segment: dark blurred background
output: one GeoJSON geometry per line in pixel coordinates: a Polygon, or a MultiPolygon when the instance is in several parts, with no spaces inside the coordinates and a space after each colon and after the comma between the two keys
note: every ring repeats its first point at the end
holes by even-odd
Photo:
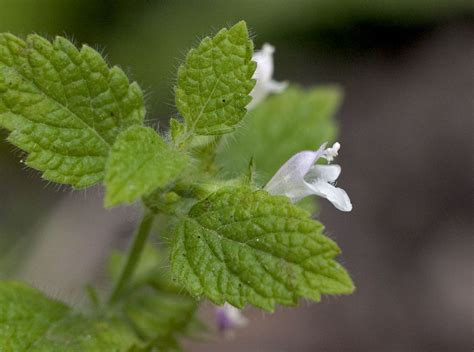
{"type": "MultiPolygon", "coordinates": [[[[175,112],[172,93],[176,70],[188,49],[198,43],[199,39],[241,19],[246,20],[253,33],[257,49],[266,41],[276,46],[276,78],[308,86],[335,82],[345,89],[345,100],[338,116],[342,153],[338,161],[344,168],[339,184],[348,191],[355,209],[349,214],[339,212],[327,202],[321,202],[320,217],[343,251],[341,260],[352,274],[358,288],[353,296],[325,298],[319,305],[303,302],[298,309],[281,308],[273,315],[251,310],[245,311],[251,320],[249,327],[238,331],[234,340],[218,339],[210,344],[188,341],[189,351],[335,352],[342,351],[471,351],[474,346],[473,203],[474,27],[473,22],[474,2],[461,0],[286,0],[196,1],[0,0],[0,30],[22,35],[34,32],[50,37],[59,34],[97,48],[107,56],[110,63],[119,65],[147,91],[148,121],[155,127],[165,127],[170,114],[175,112]]],[[[35,171],[25,169],[20,162],[19,152],[5,142],[6,132],[0,131],[0,277],[25,279],[51,295],[80,306],[84,301],[82,290],[85,282],[102,282],[104,259],[112,247],[125,247],[133,230],[137,210],[131,207],[107,211],[102,209],[102,190],[98,188],[77,192],[43,182],[35,171]]],[[[202,315],[211,316],[208,304],[202,315]]]]}

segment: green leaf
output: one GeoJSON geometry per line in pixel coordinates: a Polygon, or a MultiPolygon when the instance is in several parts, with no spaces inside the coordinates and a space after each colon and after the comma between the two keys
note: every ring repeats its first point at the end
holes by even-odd
{"type": "Polygon", "coordinates": [[[140,335],[150,340],[156,339],[162,340],[166,340],[170,337],[176,337],[181,334],[186,333],[192,322],[197,309],[197,303],[195,299],[186,295],[161,291],[157,290],[152,287],[142,287],[127,298],[123,304],[123,309],[126,316],[133,324],[135,329],[138,330],[140,335]]]}
{"type": "Polygon", "coordinates": [[[333,141],[336,135],[337,127],[333,117],[341,101],[341,91],[335,87],[318,87],[306,91],[296,87],[290,87],[285,92],[271,97],[257,106],[244,120],[243,127],[224,140],[217,156],[217,163],[221,166],[232,176],[239,176],[245,171],[251,157],[253,156],[261,185],[270,179],[283,163],[296,153],[303,150],[316,150],[324,142],[333,141]]]}
{"type": "Polygon", "coordinates": [[[171,139],[174,143],[178,143],[179,138],[184,132],[185,134],[185,126],[178,121],[177,119],[173,118],[171,118],[169,122],[170,126],[169,134],[170,134],[171,139]]]}
{"type": "Polygon", "coordinates": [[[49,351],[62,352],[127,351],[138,342],[123,326],[102,320],[90,319],[75,313],[67,306],[57,301],[51,300],[38,291],[21,283],[11,282],[0,282],[0,350],[4,351],[27,352],[45,352],[49,351]]]}
{"type": "MultiPolygon", "coordinates": [[[[195,335],[203,330],[202,323],[197,319],[196,314],[198,303],[194,298],[186,294],[170,277],[168,256],[163,252],[148,243],[143,252],[127,293],[120,302],[121,313],[133,326],[138,333],[148,341],[155,341],[151,344],[162,349],[170,345],[177,344],[177,338],[182,335],[195,335]]],[[[109,259],[108,271],[114,281],[118,278],[125,256],[122,252],[114,252],[109,259]]]]}
{"type": "Polygon", "coordinates": [[[274,310],[275,304],[295,305],[300,297],[319,301],[321,294],[347,294],[353,292],[354,286],[345,269],[332,259],[341,252],[335,242],[323,235],[323,226],[318,222],[310,218],[307,212],[291,204],[286,197],[271,196],[264,191],[254,191],[246,187],[222,189],[194,206],[187,217],[180,220],[174,229],[171,257],[172,271],[178,280],[192,295],[199,296],[204,295],[216,304],[221,305],[226,301],[237,307],[242,308],[248,303],[270,311],[274,310]]]}
{"type": "Polygon", "coordinates": [[[44,179],[81,188],[88,187],[103,180],[106,160],[117,135],[129,126],[142,124],[145,112],[142,92],[136,83],[130,84],[122,70],[117,67],[110,69],[99,53],[85,45],[79,50],[67,40],[58,36],[52,43],[37,35],[29,35],[26,42],[10,34],[0,34],[0,126],[12,132],[8,138],[10,142],[27,153],[26,164],[31,167],[43,172],[44,179]]]}
{"type": "Polygon", "coordinates": [[[189,161],[188,156],[170,146],[151,128],[139,126],[134,126],[121,133],[113,146],[106,168],[105,182],[107,193],[106,191],[105,203],[107,207],[126,202],[131,203],[141,196],[147,195],[157,188],[165,186],[178,177],[189,161]]]}
{"type": "Polygon", "coordinates": [[[253,44],[249,37],[245,22],[241,21],[229,29],[223,29],[213,38],[206,37],[196,49],[192,49],[187,55],[185,63],[178,69],[178,81],[176,91],[176,104],[180,113],[184,118],[188,136],[193,134],[206,135],[217,135],[231,132],[235,125],[239,123],[246,113],[246,106],[251,100],[249,94],[256,83],[252,78],[257,65],[251,61],[253,52],[253,44]]]}

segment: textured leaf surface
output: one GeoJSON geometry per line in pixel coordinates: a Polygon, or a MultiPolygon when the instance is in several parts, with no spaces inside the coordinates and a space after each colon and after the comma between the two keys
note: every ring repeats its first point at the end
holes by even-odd
{"type": "Polygon", "coordinates": [[[107,190],[105,202],[108,207],[125,202],[132,202],[141,196],[146,195],[159,187],[163,187],[177,177],[187,164],[188,156],[174,149],[169,145],[151,128],[138,126],[134,126],[120,134],[113,147],[106,168],[105,184],[107,190]]]}
{"type": "Polygon", "coordinates": [[[350,294],[354,289],[353,283],[344,268],[332,259],[341,251],[336,244],[322,234],[323,226],[318,222],[309,218],[308,213],[290,203],[286,197],[274,197],[263,191],[253,191],[247,188],[228,188],[214,194],[194,206],[191,210],[188,217],[181,220],[174,229],[171,259],[172,271],[180,283],[196,296],[204,295],[219,306],[226,301],[239,308],[249,303],[270,311],[274,309],[275,304],[294,305],[301,296],[318,301],[322,294],[350,294]]]}
{"type": "Polygon", "coordinates": [[[188,54],[184,65],[179,68],[178,75],[178,82],[176,90],[176,103],[180,113],[184,117],[187,133],[192,134],[210,135],[227,133],[233,130],[234,126],[241,121],[246,112],[246,106],[251,100],[249,94],[256,82],[251,79],[257,65],[251,61],[253,50],[253,43],[249,38],[245,22],[240,22],[229,29],[223,29],[213,38],[206,37],[196,49],[192,49],[188,54]]]}
{"type": "Polygon", "coordinates": [[[269,180],[284,162],[297,152],[304,150],[316,150],[324,142],[332,142],[336,135],[337,127],[333,117],[340,103],[341,93],[337,87],[318,87],[307,91],[294,87],[289,87],[284,93],[270,97],[244,118],[244,125],[222,143],[217,159],[218,163],[233,176],[241,174],[246,168],[251,157],[253,157],[261,184],[269,180]]]}
{"type": "Polygon", "coordinates": [[[9,141],[29,154],[26,160],[27,165],[43,172],[43,178],[62,184],[70,184],[77,188],[89,187],[103,179],[105,164],[109,151],[118,133],[131,125],[142,124],[144,113],[144,106],[142,92],[136,83],[130,84],[123,71],[116,67],[109,68],[99,53],[86,45],[79,50],[65,38],[57,37],[52,43],[37,35],[28,36],[26,42],[10,34],[0,34],[0,126],[10,130],[9,141]]]}
{"type": "Polygon", "coordinates": [[[49,299],[38,291],[23,284],[12,282],[0,282],[0,351],[28,352],[45,352],[49,351],[66,352],[127,351],[136,342],[125,329],[115,326],[103,321],[88,319],[80,315],[72,313],[70,308],[59,302],[49,299]]]}

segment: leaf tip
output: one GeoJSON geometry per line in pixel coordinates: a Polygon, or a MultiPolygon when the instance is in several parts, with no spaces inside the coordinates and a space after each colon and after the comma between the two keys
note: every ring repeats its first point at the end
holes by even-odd
{"type": "Polygon", "coordinates": [[[247,25],[245,21],[241,20],[234,25],[228,29],[228,33],[232,35],[234,35],[240,38],[242,38],[242,40],[248,40],[249,36],[249,33],[247,25]]]}

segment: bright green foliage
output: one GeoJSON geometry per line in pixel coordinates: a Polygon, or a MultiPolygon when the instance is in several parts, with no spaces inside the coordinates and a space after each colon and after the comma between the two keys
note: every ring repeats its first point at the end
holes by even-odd
{"type": "Polygon", "coordinates": [[[1,351],[24,352],[45,352],[54,351],[58,352],[109,351],[128,351],[137,341],[126,329],[121,326],[104,321],[86,318],[72,312],[70,308],[59,302],[49,299],[38,291],[23,284],[12,282],[0,282],[0,331],[1,351]]]}
{"type": "Polygon", "coordinates": [[[29,154],[26,160],[27,165],[43,172],[43,178],[62,184],[70,184],[77,188],[85,188],[103,180],[106,159],[118,133],[130,126],[142,124],[144,115],[144,106],[142,92],[136,83],[130,84],[123,71],[117,67],[109,68],[99,53],[85,45],[79,51],[70,41],[58,36],[52,43],[37,35],[29,35],[26,42],[10,34],[0,34],[0,126],[11,131],[9,141],[29,154]]]}
{"type": "Polygon", "coordinates": [[[319,301],[322,294],[347,294],[353,292],[354,286],[347,272],[334,258],[341,252],[337,245],[323,234],[323,226],[301,207],[314,209],[314,203],[291,204],[287,197],[272,196],[254,185],[266,180],[294,153],[307,149],[316,150],[324,141],[333,142],[336,128],[332,117],[339,103],[340,91],[332,86],[306,91],[294,87],[265,101],[247,116],[243,128],[224,140],[222,135],[232,132],[243,120],[255,82],[252,78],[257,65],[252,61],[253,47],[244,21],[209,38],[205,38],[196,49],[192,49],[178,72],[176,104],[183,121],[171,119],[167,138],[162,138],[154,129],[143,126],[144,110],[143,94],[136,83],[131,83],[118,67],[109,68],[100,54],[86,45],[78,49],[66,39],[58,37],[52,42],[33,34],[24,41],[10,34],[0,34],[0,126],[8,130],[10,142],[27,153],[26,164],[42,172],[45,179],[83,189],[102,181],[106,188],[105,206],[109,207],[142,199],[147,211],[127,256],[115,253],[110,257],[109,270],[115,288],[103,302],[93,288],[88,290],[96,312],[85,316],[25,285],[12,282],[0,282],[0,350],[8,352],[81,352],[108,351],[125,352],[180,351],[179,337],[199,335],[205,329],[197,318],[198,298],[205,296],[218,305],[228,302],[240,308],[250,304],[272,312],[277,304],[296,305],[301,298],[319,301]],[[154,216],[170,232],[159,249],[147,242],[154,216]],[[232,173],[233,179],[218,178],[222,170],[232,173]]]}
{"type": "Polygon", "coordinates": [[[222,304],[226,301],[239,308],[249,303],[272,312],[276,304],[295,305],[301,296],[318,301],[322,294],[348,294],[354,290],[353,284],[345,269],[332,259],[341,252],[335,242],[323,235],[323,226],[318,222],[310,218],[308,213],[290,203],[286,197],[271,196],[264,191],[254,191],[245,187],[223,189],[195,205],[191,210],[188,217],[182,218],[174,229],[171,259],[172,271],[178,281],[192,294],[196,296],[204,295],[217,304],[222,304]]]}
{"type": "Polygon", "coordinates": [[[284,92],[271,97],[257,106],[244,120],[244,126],[238,130],[231,136],[225,140],[217,157],[218,164],[222,166],[233,176],[241,174],[246,168],[251,157],[253,157],[261,184],[268,181],[284,162],[297,152],[304,150],[316,150],[324,142],[330,142],[334,140],[337,128],[333,116],[339,105],[341,98],[341,91],[335,87],[320,87],[305,91],[296,87],[291,87],[284,92]]]}
{"type": "Polygon", "coordinates": [[[180,113],[185,118],[186,134],[215,135],[227,133],[233,130],[235,125],[239,123],[246,113],[246,106],[251,100],[249,94],[255,83],[252,77],[257,65],[251,61],[253,50],[253,43],[249,38],[245,22],[241,21],[229,29],[222,29],[213,39],[206,37],[196,49],[192,49],[188,54],[184,65],[179,68],[178,75],[178,82],[176,90],[176,104],[180,113]]]}
{"type": "MultiPolygon", "coordinates": [[[[198,302],[187,294],[171,280],[169,270],[164,269],[168,267],[167,254],[159,252],[153,245],[147,245],[144,249],[133,279],[130,283],[128,291],[123,298],[120,304],[120,312],[130,323],[137,332],[148,341],[154,341],[154,345],[168,351],[177,345],[176,339],[181,335],[194,335],[202,330],[202,324],[195,318],[198,302]]],[[[124,258],[124,254],[115,251],[109,261],[109,273],[115,281],[118,277],[124,258]]]]}
{"type": "Polygon", "coordinates": [[[189,160],[188,156],[170,146],[151,128],[139,126],[134,126],[121,133],[113,146],[106,168],[105,184],[107,190],[105,204],[109,207],[123,202],[131,203],[141,196],[149,194],[157,188],[165,186],[176,178],[186,166],[189,160]]]}

